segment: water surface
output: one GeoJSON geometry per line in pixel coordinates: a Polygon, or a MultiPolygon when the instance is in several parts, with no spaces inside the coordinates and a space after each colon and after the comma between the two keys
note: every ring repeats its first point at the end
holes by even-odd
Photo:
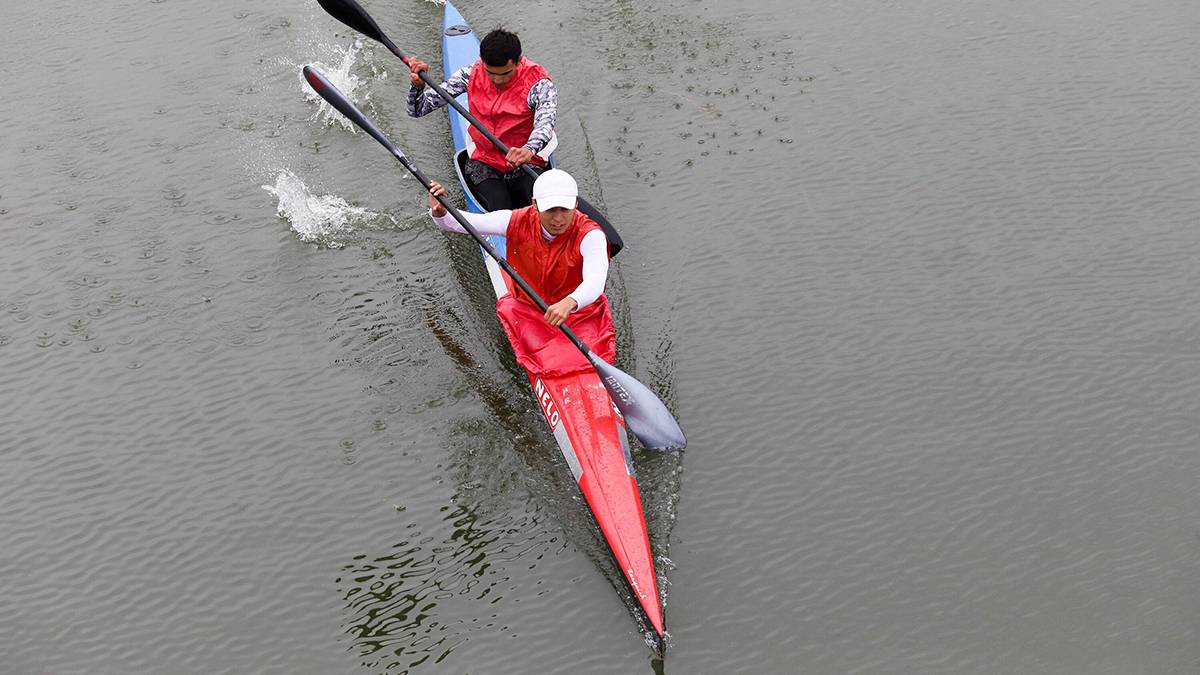
{"type": "MultiPolygon", "coordinates": [[[[612,277],[623,365],[669,400],[692,442],[683,458],[636,454],[673,639],[665,673],[1188,673],[1200,670],[1200,456],[1198,275],[1200,9],[1185,3],[793,3],[481,2],[459,5],[480,31],[503,22],[554,75],[562,93],[560,161],[606,209],[627,243],[612,277]]],[[[0,635],[0,672],[462,673],[653,672],[610,565],[490,311],[490,290],[473,246],[429,227],[419,188],[375,142],[328,114],[300,82],[300,65],[319,62],[429,175],[450,183],[449,134],[442,117],[406,118],[404,68],[380,45],[360,41],[312,4],[151,1],[94,6],[60,2],[4,10],[7,93],[0,103],[0,389],[0,635]]],[[[429,2],[366,5],[401,48],[437,64],[440,8],[429,2]]]]}

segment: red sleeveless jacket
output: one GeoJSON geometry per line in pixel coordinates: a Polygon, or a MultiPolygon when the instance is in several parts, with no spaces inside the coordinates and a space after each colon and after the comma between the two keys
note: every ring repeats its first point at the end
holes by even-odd
{"type": "MultiPolygon", "coordinates": [[[[579,250],[582,239],[589,231],[601,229],[598,224],[580,211],[576,210],[571,224],[564,233],[550,241],[544,240],[538,212],[534,205],[512,211],[506,235],[506,259],[548,304],[553,304],[563,299],[582,283],[583,257],[579,250]]],[[[505,275],[506,282],[512,295],[532,305],[532,301],[505,275]]]]}
{"type": "MultiPolygon", "coordinates": [[[[543,299],[552,304],[564,298],[582,282],[582,256],[578,248],[584,236],[600,226],[577,210],[570,228],[550,242],[543,238],[536,206],[512,211],[507,231],[506,256],[509,262],[543,299]]],[[[497,314],[509,338],[518,362],[532,374],[539,377],[558,376],[593,370],[592,366],[558,329],[550,326],[543,318],[543,312],[504,274],[510,292],[497,300],[497,314]]],[[[596,301],[569,316],[565,323],[600,358],[612,364],[616,353],[615,332],[607,298],[602,294],[596,301]]]]}
{"type": "MultiPolygon", "coordinates": [[[[528,104],[529,93],[535,83],[542,79],[549,79],[549,74],[544,68],[522,56],[511,80],[498,90],[491,82],[481,60],[475,63],[469,78],[467,90],[470,112],[508,147],[521,147],[527,142],[534,127],[533,113],[528,104]]],[[[503,154],[476,127],[470,126],[469,134],[474,144],[471,158],[489,165],[505,174],[514,169],[506,162],[503,154]]]]}

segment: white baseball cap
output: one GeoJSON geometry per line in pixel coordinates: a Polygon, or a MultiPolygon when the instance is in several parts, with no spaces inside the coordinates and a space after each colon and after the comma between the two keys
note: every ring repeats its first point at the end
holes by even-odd
{"type": "Polygon", "coordinates": [[[577,184],[574,178],[564,171],[557,169],[550,169],[539,176],[536,180],[533,187],[533,198],[537,203],[538,210],[544,212],[556,207],[571,209],[576,207],[578,192],[577,184]]]}

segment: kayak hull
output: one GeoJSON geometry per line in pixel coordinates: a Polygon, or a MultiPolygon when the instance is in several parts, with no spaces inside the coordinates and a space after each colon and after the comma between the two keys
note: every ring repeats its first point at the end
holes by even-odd
{"type": "Polygon", "coordinates": [[[535,375],[527,371],[532,389],[560,449],[633,595],[649,623],[660,637],[664,630],[655,572],[641,498],[632,463],[624,421],[606,389],[594,371],[551,377],[535,375]]]}
{"type": "MultiPolygon", "coordinates": [[[[624,582],[653,633],[655,647],[661,651],[664,632],[664,620],[641,497],[632,463],[624,421],[596,372],[591,370],[558,376],[541,376],[526,370],[534,396],[620,570],[624,582]]],[[[478,59],[478,38],[452,3],[446,1],[443,24],[443,67],[446,76],[478,59]]],[[[466,156],[468,121],[451,109],[450,122],[456,152],[454,164],[470,211],[483,212],[463,172],[466,156]]],[[[500,267],[486,253],[484,257],[497,298],[508,293],[500,267]]],[[[503,256],[505,251],[503,236],[486,236],[487,241],[503,256]]],[[[467,101],[464,93],[457,99],[466,107],[467,101]]]]}

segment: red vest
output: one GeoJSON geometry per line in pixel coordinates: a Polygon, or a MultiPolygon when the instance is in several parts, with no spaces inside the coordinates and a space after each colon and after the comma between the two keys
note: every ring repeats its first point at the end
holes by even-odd
{"type": "MultiPolygon", "coordinates": [[[[583,257],[579,250],[582,239],[589,231],[601,229],[598,224],[580,211],[576,210],[571,224],[564,233],[550,241],[544,240],[538,212],[534,205],[512,211],[506,234],[506,259],[515,269],[548,304],[553,304],[563,299],[582,283],[583,257]]],[[[505,279],[511,294],[530,304],[534,304],[506,274],[505,279]]]]}
{"type": "MultiPolygon", "coordinates": [[[[534,84],[540,80],[550,78],[544,68],[522,56],[510,81],[499,90],[491,82],[481,60],[475,62],[469,78],[467,92],[470,112],[508,147],[521,147],[527,142],[534,127],[533,113],[528,104],[529,93],[534,84]]],[[[513,169],[505,160],[504,155],[479,131],[472,125],[468,130],[474,145],[471,158],[489,165],[506,174],[513,169]]]]}

